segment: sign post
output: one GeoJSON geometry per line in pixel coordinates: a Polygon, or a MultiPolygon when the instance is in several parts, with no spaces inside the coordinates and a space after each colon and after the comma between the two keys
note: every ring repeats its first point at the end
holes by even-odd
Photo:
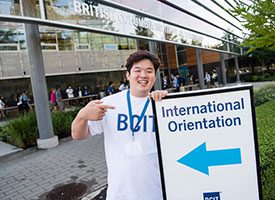
{"type": "Polygon", "coordinates": [[[163,192],[164,199],[171,200],[193,199],[200,200],[242,200],[246,199],[253,200],[257,200],[261,199],[260,181],[255,114],[253,103],[253,89],[251,85],[248,86],[239,86],[220,89],[214,89],[173,94],[170,94],[161,101],[153,101],[153,108],[157,130],[156,135],[158,150],[163,192]]]}

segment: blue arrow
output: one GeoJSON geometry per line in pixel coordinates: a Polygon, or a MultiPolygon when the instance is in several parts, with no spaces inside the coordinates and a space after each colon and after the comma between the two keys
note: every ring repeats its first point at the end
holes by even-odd
{"type": "Polygon", "coordinates": [[[178,160],[176,161],[178,162],[189,167],[201,172],[207,175],[209,175],[209,167],[212,166],[228,165],[235,164],[241,164],[242,162],[241,157],[241,153],[240,148],[231,149],[217,150],[207,151],[206,148],[206,143],[204,143],[199,146],[178,160]]]}

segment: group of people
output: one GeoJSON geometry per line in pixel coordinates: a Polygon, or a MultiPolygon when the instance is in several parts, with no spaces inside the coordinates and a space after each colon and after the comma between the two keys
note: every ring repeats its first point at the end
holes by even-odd
{"type": "Polygon", "coordinates": [[[106,96],[113,94],[117,92],[122,92],[120,91],[127,90],[129,88],[129,84],[128,82],[124,80],[125,81],[120,81],[117,91],[114,87],[114,82],[110,81],[106,90],[106,96]]]}
{"type": "Polygon", "coordinates": [[[84,85],[83,90],[79,85],[75,91],[71,86],[68,86],[68,87],[65,92],[66,92],[67,98],[72,98],[76,97],[89,96],[90,94],[89,90],[88,89],[86,85],[85,87],[84,85]]]}
{"type": "MultiPolygon", "coordinates": [[[[180,87],[187,83],[189,84],[187,85],[192,85],[194,84],[193,79],[193,74],[190,74],[188,80],[189,81],[184,81],[184,80],[180,75],[179,73],[174,74],[176,75],[172,74],[171,75],[170,82],[173,89],[174,87],[175,91],[175,92],[179,92],[180,91],[180,87]]],[[[162,89],[168,89],[169,85],[169,83],[167,75],[164,75],[162,79],[162,89]]]]}
{"type": "Polygon", "coordinates": [[[14,101],[12,103],[8,104],[6,102],[3,96],[0,96],[0,119],[2,119],[6,118],[7,114],[7,111],[4,109],[6,108],[10,105],[15,106],[17,106],[20,114],[23,114],[28,113],[31,108],[30,103],[30,98],[28,97],[28,93],[25,89],[23,92],[19,93],[18,94],[13,96],[14,97],[14,101]]]}
{"type": "Polygon", "coordinates": [[[60,87],[55,87],[57,88],[52,88],[51,93],[50,91],[50,96],[51,110],[53,111],[60,110],[64,110],[64,104],[62,100],[62,96],[61,89],[60,87]]]}
{"type": "Polygon", "coordinates": [[[28,97],[28,93],[26,90],[24,91],[20,94],[17,94],[17,99],[16,97],[17,103],[17,104],[19,111],[20,114],[24,114],[28,112],[29,112],[30,108],[30,98],[28,97]]]}

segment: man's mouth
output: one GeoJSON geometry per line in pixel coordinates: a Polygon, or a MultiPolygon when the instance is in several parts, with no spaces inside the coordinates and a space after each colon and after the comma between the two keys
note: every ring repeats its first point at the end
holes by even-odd
{"type": "Polygon", "coordinates": [[[141,84],[148,84],[148,81],[146,80],[139,80],[138,83],[141,84]]]}

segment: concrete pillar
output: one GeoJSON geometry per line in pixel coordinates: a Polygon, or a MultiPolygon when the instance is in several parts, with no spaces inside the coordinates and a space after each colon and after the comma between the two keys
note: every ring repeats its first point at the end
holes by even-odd
{"type": "Polygon", "coordinates": [[[200,49],[196,49],[196,56],[197,68],[199,81],[200,89],[202,89],[206,88],[204,81],[204,74],[202,60],[202,50],[200,49]]]}
{"type": "Polygon", "coordinates": [[[50,110],[49,105],[48,94],[46,82],[44,66],[42,53],[40,43],[39,35],[38,26],[33,24],[24,24],[28,54],[30,67],[32,90],[34,98],[36,116],[38,125],[39,133],[39,138],[37,142],[39,148],[50,148],[58,145],[58,140],[57,136],[54,136],[53,127],[52,123],[50,110]]]}
{"type": "MultiPolygon", "coordinates": [[[[58,145],[58,137],[54,135],[52,122],[50,110],[49,105],[48,94],[46,82],[44,66],[42,52],[40,42],[39,34],[38,25],[32,24],[24,24],[25,34],[28,53],[29,62],[31,79],[32,89],[34,100],[37,122],[39,133],[39,138],[37,141],[38,148],[44,149],[53,147],[58,145]]],[[[32,16],[33,12],[32,11],[33,8],[30,6],[28,6],[29,1],[25,0],[20,0],[21,7],[21,11],[22,15],[32,16]]]]}
{"type": "MultiPolygon", "coordinates": [[[[161,84],[162,86],[161,82],[162,83],[160,74],[160,70],[158,69],[156,73],[156,80],[154,86],[154,90],[160,90],[162,89],[161,84]]],[[[153,41],[149,41],[149,51],[154,54],[157,55],[157,47],[156,42],[153,41]]]]}
{"type": "Polygon", "coordinates": [[[225,62],[224,55],[225,57],[224,53],[220,53],[220,56],[221,68],[222,82],[224,86],[227,85],[226,70],[225,66],[225,62]]]}
{"type": "Polygon", "coordinates": [[[234,58],[236,69],[236,83],[240,83],[241,81],[240,80],[239,65],[238,58],[235,54],[234,56],[234,58]]]}

